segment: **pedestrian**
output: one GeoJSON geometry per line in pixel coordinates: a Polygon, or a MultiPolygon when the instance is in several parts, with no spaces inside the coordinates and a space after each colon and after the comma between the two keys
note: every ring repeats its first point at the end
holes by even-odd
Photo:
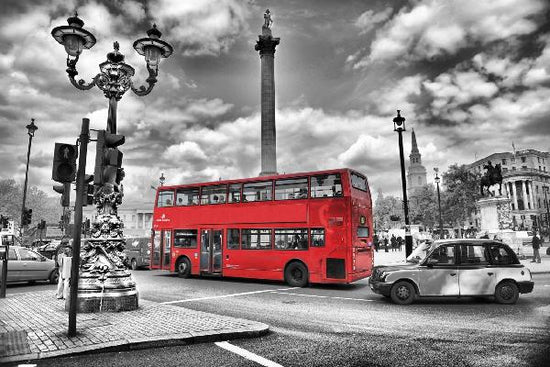
{"type": "Polygon", "coordinates": [[[386,237],[384,237],[384,246],[385,252],[389,252],[388,249],[388,238],[386,237]]]}
{"type": "Polygon", "coordinates": [[[402,251],[403,239],[401,236],[398,236],[397,239],[397,247],[399,251],[402,251]]]}
{"type": "Polygon", "coordinates": [[[379,249],[379,239],[378,234],[375,233],[374,237],[373,238],[373,239],[375,250],[377,253],[379,249]]]}
{"type": "Polygon", "coordinates": [[[534,231],[534,235],[532,240],[533,254],[533,260],[530,262],[536,263],[534,262],[541,263],[541,259],[539,251],[541,243],[541,239],[538,236],[536,231],[534,231]]]}
{"type": "Polygon", "coordinates": [[[63,253],[58,256],[58,260],[59,268],[58,267],[59,275],[57,291],[57,299],[66,299],[69,293],[70,279],[72,261],[71,248],[67,246],[63,249],[63,253]]]}
{"type": "Polygon", "coordinates": [[[392,234],[390,241],[391,246],[392,250],[393,251],[391,252],[396,251],[397,245],[397,240],[394,234],[392,234]]]}

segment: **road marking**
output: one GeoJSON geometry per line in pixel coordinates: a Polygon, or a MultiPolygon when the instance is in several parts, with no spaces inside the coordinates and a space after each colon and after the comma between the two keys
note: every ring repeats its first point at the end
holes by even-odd
{"type": "Polygon", "coordinates": [[[330,296],[315,295],[309,294],[304,294],[289,292],[284,292],[272,291],[272,293],[276,294],[287,295],[291,295],[303,297],[319,298],[332,299],[348,300],[364,302],[375,302],[375,300],[367,299],[360,299],[348,297],[330,296]]]}
{"type": "Polygon", "coordinates": [[[277,363],[260,356],[244,349],[224,341],[225,342],[217,342],[215,343],[217,346],[227,350],[243,357],[247,359],[255,362],[263,366],[270,367],[284,367],[277,363]]]}
{"type": "Polygon", "coordinates": [[[290,288],[286,288],[271,290],[266,290],[247,292],[231,294],[216,296],[205,297],[190,299],[185,299],[173,301],[161,302],[161,304],[171,304],[188,302],[208,300],[223,298],[232,297],[255,294],[266,293],[274,293],[278,291],[292,290],[297,288],[296,287],[292,287],[290,288]]]}

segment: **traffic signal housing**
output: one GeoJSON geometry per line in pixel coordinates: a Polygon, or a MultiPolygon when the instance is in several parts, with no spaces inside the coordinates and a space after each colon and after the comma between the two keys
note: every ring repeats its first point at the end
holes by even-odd
{"type": "Polygon", "coordinates": [[[22,222],[21,220],[22,226],[30,225],[32,221],[32,209],[24,209],[24,210],[22,214],[22,222]]]}
{"type": "Polygon", "coordinates": [[[61,206],[65,207],[69,207],[70,205],[70,183],[65,183],[62,185],[55,185],[53,186],[53,190],[58,193],[62,195],[60,200],[61,206]]]}
{"type": "Polygon", "coordinates": [[[94,178],[94,175],[85,175],[83,193],[83,206],[91,205],[93,204],[94,194],[94,186],[93,182],[94,178]]]}
{"type": "Polygon", "coordinates": [[[55,143],[54,157],[52,175],[52,179],[57,182],[64,183],[69,183],[74,181],[76,177],[77,167],[76,161],[78,154],[76,145],[61,143],[55,143]]]}
{"type": "Polygon", "coordinates": [[[113,134],[104,130],[99,130],[97,138],[96,158],[94,176],[93,174],[94,184],[99,185],[111,184],[113,186],[118,185],[124,176],[122,166],[123,153],[119,151],[117,147],[125,143],[125,138],[123,135],[113,134]]]}

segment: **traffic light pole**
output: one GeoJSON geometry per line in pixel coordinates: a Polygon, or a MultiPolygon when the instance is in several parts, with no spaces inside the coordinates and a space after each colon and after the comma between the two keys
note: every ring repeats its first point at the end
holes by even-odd
{"type": "MultiPolygon", "coordinates": [[[[21,241],[23,244],[23,228],[25,227],[26,219],[26,199],[28,179],[29,163],[30,159],[30,155],[32,143],[32,137],[34,136],[34,132],[31,134],[29,129],[29,137],[27,155],[26,168],[24,185],[23,190],[23,195],[21,215],[21,227],[20,225],[21,231],[21,241]]],[[[34,122],[34,119],[32,119],[32,122],[34,122]]]]}
{"type": "Polygon", "coordinates": [[[83,193],[85,182],[86,159],[87,155],[87,147],[89,140],[89,119],[83,117],[81,132],[79,139],[80,143],[79,162],[77,174],[76,187],[75,216],[75,221],[73,233],[73,247],[72,262],[70,282],[69,313],[69,318],[68,337],[76,336],[76,323],[77,303],[80,261],[81,235],[82,219],[83,193]]]}

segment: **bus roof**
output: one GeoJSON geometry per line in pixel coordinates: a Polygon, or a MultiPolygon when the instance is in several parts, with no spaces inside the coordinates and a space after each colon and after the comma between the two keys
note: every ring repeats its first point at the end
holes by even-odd
{"type": "Polygon", "coordinates": [[[274,179],[291,178],[302,176],[307,176],[323,174],[341,173],[346,171],[355,173],[365,178],[366,180],[367,176],[355,170],[348,168],[341,168],[339,169],[334,169],[318,171],[301,172],[280,174],[276,175],[264,176],[259,176],[247,178],[224,180],[205,182],[201,182],[185,184],[175,185],[169,185],[158,187],[157,191],[162,191],[185,187],[207,186],[212,185],[230,184],[235,183],[251,182],[262,181],[266,181],[274,179]]]}

